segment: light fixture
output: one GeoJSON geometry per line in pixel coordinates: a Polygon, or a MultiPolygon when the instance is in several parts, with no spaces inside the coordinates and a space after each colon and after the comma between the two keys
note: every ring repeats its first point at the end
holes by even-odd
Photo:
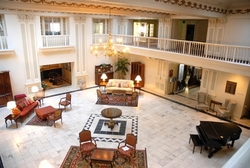
{"type": "Polygon", "coordinates": [[[14,115],[15,117],[15,110],[12,110],[16,108],[16,102],[14,101],[10,101],[8,102],[7,103],[7,108],[10,109],[11,109],[13,117],[14,115]]]}
{"type": "MultiPolygon", "coordinates": [[[[118,57],[122,57],[126,56],[129,52],[129,51],[128,47],[123,48],[125,49],[120,50],[116,50],[114,45],[111,33],[111,17],[111,8],[109,8],[109,28],[110,26],[108,33],[108,38],[106,43],[102,43],[102,39],[99,39],[99,45],[95,45],[93,48],[91,45],[90,50],[91,54],[94,54],[97,58],[100,55],[105,55],[107,57],[112,58],[117,56],[118,57]]],[[[118,44],[120,44],[122,43],[122,39],[120,38],[118,38],[117,41],[118,44]]]]}
{"type": "Polygon", "coordinates": [[[104,83],[107,78],[107,76],[104,72],[101,76],[101,78],[103,81],[104,83]]]}
{"type": "Polygon", "coordinates": [[[140,81],[142,81],[141,77],[139,76],[141,75],[137,75],[135,79],[135,80],[137,83],[138,85],[140,81]]]}
{"type": "Polygon", "coordinates": [[[31,91],[34,93],[38,92],[39,90],[38,86],[32,86],[31,91]]]}

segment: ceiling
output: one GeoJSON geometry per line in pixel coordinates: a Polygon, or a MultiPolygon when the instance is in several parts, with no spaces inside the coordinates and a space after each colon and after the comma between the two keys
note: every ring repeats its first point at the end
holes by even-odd
{"type": "Polygon", "coordinates": [[[225,17],[230,9],[236,10],[246,8],[249,15],[250,5],[250,0],[125,0],[60,0],[29,0],[31,1],[23,0],[1,0],[0,4],[0,8],[4,6],[5,7],[14,9],[39,10],[67,12],[79,13],[100,14],[109,14],[109,7],[112,11],[112,15],[125,16],[130,17],[128,16],[134,17],[135,16],[143,18],[156,18],[179,17],[177,16],[183,17],[218,18],[225,17]]]}

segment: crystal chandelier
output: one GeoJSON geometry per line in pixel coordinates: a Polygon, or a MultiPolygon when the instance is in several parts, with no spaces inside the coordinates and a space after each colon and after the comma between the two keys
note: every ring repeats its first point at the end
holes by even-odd
{"type": "MultiPolygon", "coordinates": [[[[126,56],[129,52],[129,51],[128,47],[123,48],[125,49],[120,50],[116,50],[115,46],[114,45],[111,33],[111,31],[109,30],[107,42],[106,43],[102,43],[102,39],[99,39],[99,44],[94,46],[94,47],[91,46],[90,50],[91,54],[95,55],[97,58],[100,55],[104,55],[104,56],[112,58],[115,57],[122,57],[126,56]]],[[[109,8],[109,25],[111,25],[111,17],[110,19],[111,13],[111,8],[109,8]]],[[[120,44],[122,43],[122,39],[120,38],[118,38],[117,41],[118,44],[120,44]]]]}

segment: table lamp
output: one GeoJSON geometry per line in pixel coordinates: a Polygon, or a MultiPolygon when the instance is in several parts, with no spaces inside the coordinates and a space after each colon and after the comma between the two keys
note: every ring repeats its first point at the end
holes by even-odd
{"type": "Polygon", "coordinates": [[[138,85],[140,81],[142,81],[141,77],[139,76],[141,75],[137,75],[135,79],[135,80],[137,83],[138,85]]]}
{"type": "Polygon", "coordinates": [[[13,114],[13,110],[16,106],[16,102],[14,101],[10,101],[7,103],[7,107],[9,110],[10,108],[13,114]]]}
{"type": "Polygon", "coordinates": [[[36,86],[32,86],[31,90],[34,94],[35,93],[39,91],[39,88],[36,86]]]}
{"type": "Polygon", "coordinates": [[[104,83],[107,78],[107,76],[104,72],[101,76],[101,78],[103,81],[104,83]]]}

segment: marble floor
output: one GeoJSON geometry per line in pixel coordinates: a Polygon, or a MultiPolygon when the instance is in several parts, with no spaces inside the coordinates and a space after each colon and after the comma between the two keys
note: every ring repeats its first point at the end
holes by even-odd
{"type": "MultiPolygon", "coordinates": [[[[194,154],[192,154],[193,144],[189,142],[189,134],[197,134],[195,126],[199,124],[201,120],[210,121],[217,121],[226,122],[216,117],[197,111],[193,107],[195,101],[182,95],[171,95],[163,97],[152,94],[147,91],[140,91],[138,107],[114,106],[122,110],[122,115],[137,117],[138,119],[137,130],[138,128],[137,136],[138,138],[137,149],[147,149],[147,159],[149,168],[161,168],[176,167],[181,168],[194,167],[212,167],[216,168],[222,167],[233,154],[247,141],[250,136],[250,130],[243,127],[240,139],[235,142],[234,147],[228,149],[225,147],[209,159],[207,151],[203,150],[202,154],[199,153],[200,149],[196,146],[194,154]],[[182,104],[176,102],[182,102],[182,104]]],[[[33,114],[22,123],[18,123],[19,128],[16,128],[14,123],[7,122],[9,127],[5,128],[4,117],[11,112],[6,107],[0,108],[0,116],[3,120],[0,120],[0,154],[5,168],[59,168],[67,152],[71,145],[79,145],[78,135],[93,114],[99,115],[102,109],[110,107],[106,105],[96,105],[97,96],[95,87],[79,91],[71,87],[64,87],[62,88],[47,90],[43,106],[51,105],[56,108],[61,97],[65,96],[64,92],[72,91],[72,109],[68,108],[66,112],[63,112],[63,124],[56,122],[56,127],[44,126],[35,126],[25,125],[34,114],[33,114]]],[[[97,141],[98,147],[117,148],[117,142],[109,142],[97,141]]],[[[110,135],[111,138],[115,135],[110,135]]]]}

